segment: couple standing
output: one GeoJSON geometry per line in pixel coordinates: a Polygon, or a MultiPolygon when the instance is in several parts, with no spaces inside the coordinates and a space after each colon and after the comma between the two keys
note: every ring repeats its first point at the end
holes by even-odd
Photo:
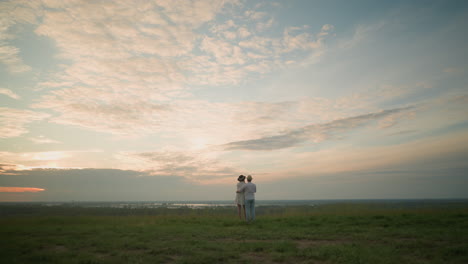
{"type": "Polygon", "coordinates": [[[238,209],[239,218],[242,220],[242,211],[244,211],[245,218],[246,222],[255,220],[255,201],[256,185],[251,182],[253,178],[249,174],[247,178],[243,175],[240,175],[237,180],[238,180],[237,186],[236,197],[235,201],[236,201],[238,209]],[[247,179],[248,183],[245,183],[245,179],[247,179]]]}

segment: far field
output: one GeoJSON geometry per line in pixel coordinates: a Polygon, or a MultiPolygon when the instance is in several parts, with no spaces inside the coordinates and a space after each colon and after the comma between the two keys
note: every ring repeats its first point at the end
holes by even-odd
{"type": "Polygon", "coordinates": [[[468,263],[468,202],[458,204],[416,207],[403,207],[374,204],[332,204],[313,207],[300,206],[282,207],[259,207],[257,221],[251,224],[240,221],[234,208],[194,209],[167,209],[163,208],[135,210],[131,209],[82,208],[61,206],[51,208],[37,205],[0,205],[0,263],[198,263],[392,263],[468,263]]]}

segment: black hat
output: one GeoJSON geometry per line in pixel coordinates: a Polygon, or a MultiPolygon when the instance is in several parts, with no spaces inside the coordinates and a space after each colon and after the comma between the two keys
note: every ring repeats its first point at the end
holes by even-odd
{"type": "Polygon", "coordinates": [[[241,175],[240,175],[237,180],[240,181],[244,181],[246,177],[247,176],[241,175]]]}

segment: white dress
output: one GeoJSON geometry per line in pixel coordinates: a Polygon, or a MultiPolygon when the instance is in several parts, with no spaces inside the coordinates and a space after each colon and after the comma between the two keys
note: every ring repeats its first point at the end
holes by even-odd
{"type": "MultiPolygon", "coordinates": [[[[237,204],[244,205],[245,203],[244,192],[240,193],[236,193],[235,202],[237,204]]],[[[236,191],[240,189],[240,188],[247,183],[243,182],[238,182],[237,185],[237,189],[236,191]]]]}

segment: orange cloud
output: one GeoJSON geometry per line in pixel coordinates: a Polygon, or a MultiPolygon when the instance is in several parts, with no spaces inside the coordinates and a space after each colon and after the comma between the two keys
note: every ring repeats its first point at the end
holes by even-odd
{"type": "Polygon", "coordinates": [[[46,189],[39,188],[21,187],[0,187],[0,192],[11,192],[15,193],[28,192],[40,192],[45,190],[46,189]]]}

